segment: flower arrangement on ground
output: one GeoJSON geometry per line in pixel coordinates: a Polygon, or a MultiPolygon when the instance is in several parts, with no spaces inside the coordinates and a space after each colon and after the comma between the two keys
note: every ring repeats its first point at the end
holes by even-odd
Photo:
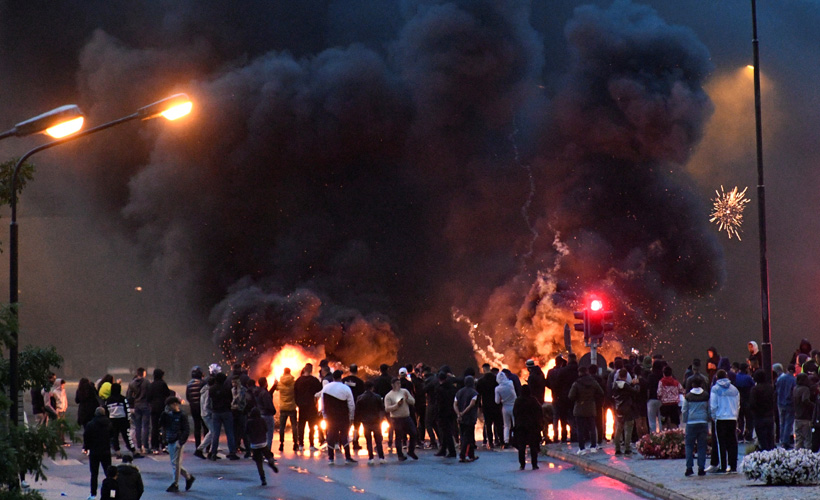
{"type": "Polygon", "coordinates": [[[807,485],[820,484],[820,456],[807,449],[793,450],[778,449],[756,452],[746,455],[742,463],[743,470],[747,479],[764,481],[769,485],[807,485]]]}
{"type": "Polygon", "coordinates": [[[640,454],[647,458],[676,459],[685,458],[685,431],[682,429],[672,429],[653,434],[644,435],[639,441],[637,447],[640,454]]]}

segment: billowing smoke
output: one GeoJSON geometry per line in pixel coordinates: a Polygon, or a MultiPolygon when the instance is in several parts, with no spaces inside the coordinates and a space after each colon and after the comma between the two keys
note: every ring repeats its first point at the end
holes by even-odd
{"type": "Polygon", "coordinates": [[[142,132],[88,145],[78,176],[97,213],[112,221],[134,242],[167,296],[211,321],[214,340],[229,358],[248,361],[286,343],[325,347],[327,357],[372,366],[424,355],[429,362],[464,361],[471,356],[467,327],[453,319],[453,308],[477,326],[479,348],[490,341],[508,364],[559,350],[563,326],[585,291],[594,288],[607,296],[632,335],[645,335],[680,302],[705,294],[722,284],[722,251],[706,227],[705,209],[683,167],[713,110],[702,86],[711,68],[706,49],[688,29],[668,25],[651,9],[620,0],[607,9],[580,6],[565,29],[572,64],[556,76],[541,33],[531,24],[532,2],[517,0],[363,2],[318,0],[309,2],[249,2],[241,9],[219,2],[170,2],[134,9],[126,27],[115,25],[101,9],[97,25],[87,24],[77,48],[76,85],[91,116],[118,116],[173,91],[187,91],[195,100],[195,115],[184,123],[147,126],[142,132]]]}

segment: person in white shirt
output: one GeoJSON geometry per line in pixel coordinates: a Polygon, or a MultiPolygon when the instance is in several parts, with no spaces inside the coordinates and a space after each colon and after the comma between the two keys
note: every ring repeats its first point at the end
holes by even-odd
{"type": "Polygon", "coordinates": [[[391,382],[392,388],[385,397],[385,410],[390,414],[392,426],[395,428],[396,450],[399,461],[406,461],[408,456],[412,458],[418,460],[415,450],[417,438],[417,429],[410,415],[410,406],[415,405],[415,400],[408,390],[401,388],[401,379],[397,378],[393,378],[391,382]],[[409,435],[408,450],[406,457],[403,453],[403,446],[405,437],[409,435]]]}
{"type": "Polygon", "coordinates": [[[348,440],[348,432],[355,413],[355,402],[351,388],[341,382],[343,372],[337,369],[333,374],[333,381],[324,386],[318,394],[322,400],[323,413],[327,428],[326,434],[328,455],[330,465],[334,464],[336,444],[343,447],[346,463],[357,463],[351,456],[348,440]]]}

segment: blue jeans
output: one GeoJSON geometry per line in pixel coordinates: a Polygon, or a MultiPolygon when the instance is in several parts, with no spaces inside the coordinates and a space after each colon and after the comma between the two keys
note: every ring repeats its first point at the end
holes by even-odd
{"type": "Polygon", "coordinates": [[[149,449],[149,438],[150,434],[149,429],[151,414],[150,406],[145,408],[136,408],[133,413],[136,439],[136,446],[139,448],[149,449]]]}
{"type": "Polygon", "coordinates": [[[273,415],[263,415],[262,417],[266,424],[267,429],[266,432],[266,446],[265,450],[271,451],[271,448],[274,432],[275,423],[273,415]]]}
{"type": "Polygon", "coordinates": [[[794,427],[795,413],[793,407],[779,407],[780,423],[780,435],[781,443],[784,448],[789,448],[794,446],[794,427]]]}
{"type": "Polygon", "coordinates": [[[213,434],[210,455],[215,456],[218,451],[221,427],[224,425],[228,443],[228,454],[235,454],[236,450],[236,444],[234,439],[233,418],[231,411],[226,411],[224,412],[216,412],[212,413],[213,427],[211,431],[213,434]]]}
{"type": "Polygon", "coordinates": [[[182,475],[186,480],[192,477],[188,471],[182,467],[182,451],[184,444],[180,444],[179,442],[168,443],[167,447],[169,454],[169,460],[172,471],[174,484],[178,484],[180,475],[182,475]]]}
{"type": "Polygon", "coordinates": [[[709,424],[705,423],[700,423],[686,424],[685,437],[686,469],[693,469],[695,445],[697,445],[697,460],[699,469],[703,470],[705,466],[707,447],[708,432],[709,424]]]}

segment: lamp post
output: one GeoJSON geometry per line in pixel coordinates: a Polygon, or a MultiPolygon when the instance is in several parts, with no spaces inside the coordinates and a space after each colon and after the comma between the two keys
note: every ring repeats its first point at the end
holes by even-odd
{"type": "Polygon", "coordinates": [[[62,138],[77,132],[82,126],[84,118],[82,112],[78,106],[72,104],[59,107],[37,116],[16,124],[13,128],[7,131],[0,133],[0,140],[13,136],[21,137],[38,133],[43,132],[55,138],[62,138]]]}
{"type": "Polygon", "coordinates": [[[174,120],[188,114],[192,107],[192,103],[186,94],[180,93],[141,108],[134,113],[73,135],[41,145],[31,150],[18,159],[14,167],[10,182],[10,199],[11,211],[9,257],[10,266],[9,273],[10,310],[17,328],[12,331],[12,344],[9,350],[10,360],[10,377],[9,384],[12,403],[10,411],[11,421],[14,425],[18,425],[18,400],[17,395],[19,391],[18,372],[18,352],[19,324],[17,320],[18,314],[18,257],[19,253],[18,242],[17,201],[16,184],[20,168],[25,160],[39,152],[101,131],[136,119],[147,120],[161,116],[170,120],[174,120]]]}
{"type": "Polygon", "coordinates": [[[751,5],[753,36],[752,42],[753,48],[753,69],[756,134],[756,154],[758,181],[757,189],[758,201],[759,242],[762,334],[761,352],[762,356],[762,367],[768,381],[772,375],[772,350],[770,320],[770,308],[768,274],[767,245],[765,209],[765,190],[763,164],[761,101],[759,58],[759,47],[757,31],[756,6],[756,0],[751,0],[751,5]]]}

